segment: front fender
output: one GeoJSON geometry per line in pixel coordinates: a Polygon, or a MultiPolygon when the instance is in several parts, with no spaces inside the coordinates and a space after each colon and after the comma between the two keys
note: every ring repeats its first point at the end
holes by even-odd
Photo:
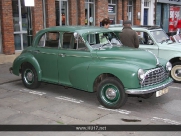
{"type": "Polygon", "coordinates": [[[136,88],[140,87],[137,72],[139,68],[138,67],[134,65],[135,66],[128,64],[130,63],[122,63],[104,62],[96,62],[92,64],[91,64],[88,71],[88,89],[91,93],[93,91],[93,87],[95,79],[100,75],[106,73],[112,74],[113,75],[119,79],[123,84],[124,87],[127,88],[136,88]]]}
{"type": "Polygon", "coordinates": [[[169,61],[174,58],[180,58],[181,56],[181,52],[171,51],[173,52],[168,52],[164,51],[166,52],[161,52],[159,53],[159,57],[164,59],[168,61],[169,61]]]}
{"type": "Polygon", "coordinates": [[[12,70],[13,74],[14,74],[18,76],[19,76],[20,72],[18,71],[21,69],[21,65],[26,62],[30,63],[32,66],[33,64],[33,66],[37,72],[39,82],[40,80],[41,82],[42,72],[38,62],[37,61],[33,55],[29,53],[23,53],[20,55],[14,60],[12,68],[13,68],[13,72],[12,70]]]}

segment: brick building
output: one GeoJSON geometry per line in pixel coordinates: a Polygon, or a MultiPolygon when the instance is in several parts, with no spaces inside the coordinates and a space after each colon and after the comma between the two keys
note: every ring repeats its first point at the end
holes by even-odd
{"type": "MultiPolygon", "coordinates": [[[[141,0],[34,0],[35,6],[31,8],[32,21],[33,35],[41,29],[52,26],[65,25],[88,25],[99,26],[102,19],[108,16],[113,24],[117,24],[121,22],[121,20],[127,20],[127,19],[131,20],[133,25],[140,25],[140,19],[138,15],[141,11],[141,0]]],[[[20,51],[27,47],[27,8],[25,7],[24,0],[0,0],[0,53],[5,54],[13,54],[17,51],[20,51]]]]}

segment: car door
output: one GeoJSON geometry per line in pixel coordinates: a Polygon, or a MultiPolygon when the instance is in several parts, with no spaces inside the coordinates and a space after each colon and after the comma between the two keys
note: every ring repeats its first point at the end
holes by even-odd
{"type": "Polygon", "coordinates": [[[138,35],[139,41],[140,45],[139,43],[139,48],[145,49],[151,51],[152,52],[157,56],[159,56],[159,47],[158,46],[150,34],[144,31],[140,31],[136,30],[136,31],[138,35]]]}
{"type": "Polygon", "coordinates": [[[59,32],[47,32],[45,33],[44,33],[39,41],[37,46],[35,50],[33,52],[35,58],[38,62],[40,66],[42,73],[42,80],[45,81],[53,83],[58,83],[58,68],[57,64],[58,58],[59,48],[59,32]]]}
{"type": "Polygon", "coordinates": [[[62,37],[63,37],[63,40],[62,47],[59,52],[58,59],[59,80],[59,83],[74,87],[81,89],[87,90],[87,74],[88,68],[90,64],[92,59],[91,54],[89,50],[86,46],[80,36],[80,38],[79,39],[77,43],[75,39],[74,38],[73,33],[64,33],[62,37]]]}

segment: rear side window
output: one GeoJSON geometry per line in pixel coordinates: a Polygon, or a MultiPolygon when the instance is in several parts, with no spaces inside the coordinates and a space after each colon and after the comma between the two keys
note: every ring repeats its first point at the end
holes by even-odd
{"type": "Polygon", "coordinates": [[[58,48],[60,45],[60,36],[59,32],[48,32],[43,35],[42,36],[40,39],[39,43],[38,44],[39,47],[52,48],[58,48]]]}

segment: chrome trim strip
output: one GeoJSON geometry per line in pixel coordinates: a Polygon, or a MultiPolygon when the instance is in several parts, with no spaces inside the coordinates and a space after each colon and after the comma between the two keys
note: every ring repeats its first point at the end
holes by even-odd
{"type": "Polygon", "coordinates": [[[161,85],[154,88],[148,89],[144,88],[146,89],[142,88],[144,89],[139,88],[141,89],[129,89],[124,92],[127,94],[146,94],[158,91],[163,89],[169,86],[173,83],[173,80],[169,80],[171,81],[168,81],[168,83],[165,83],[161,85]]]}

